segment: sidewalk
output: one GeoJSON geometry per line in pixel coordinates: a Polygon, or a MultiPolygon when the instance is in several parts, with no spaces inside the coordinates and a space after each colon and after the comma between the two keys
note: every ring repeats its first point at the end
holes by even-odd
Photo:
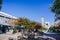
{"type": "Polygon", "coordinates": [[[21,33],[18,33],[14,34],[0,34],[0,40],[8,40],[8,38],[11,38],[9,37],[16,39],[17,39],[17,36],[22,36],[21,33]]]}
{"type": "MultiPolygon", "coordinates": [[[[0,40],[8,40],[9,37],[14,38],[17,40],[17,36],[21,36],[22,38],[22,34],[21,33],[18,33],[14,34],[0,34],[0,40]]],[[[42,35],[44,36],[35,36],[35,38],[41,37],[39,38],[46,38],[44,39],[48,38],[56,40],[52,37],[48,37],[50,36],[42,35]]]]}
{"type": "Polygon", "coordinates": [[[9,35],[4,34],[0,34],[0,40],[8,40],[9,36],[9,35]]]}

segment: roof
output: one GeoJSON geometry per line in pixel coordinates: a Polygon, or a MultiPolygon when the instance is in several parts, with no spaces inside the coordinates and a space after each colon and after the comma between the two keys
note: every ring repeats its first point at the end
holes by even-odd
{"type": "Polygon", "coordinates": [[[0,11],[0,15],[6,17],[10,18],[17,19],[17,17],[15,17],[6,13],[0,11]]]}

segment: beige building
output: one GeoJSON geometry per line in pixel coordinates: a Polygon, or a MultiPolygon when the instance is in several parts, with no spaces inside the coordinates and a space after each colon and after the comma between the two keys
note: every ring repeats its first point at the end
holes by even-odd
{"type": "Polygon", "coordinates": [[[54,25],[56,27],[60,26],[59,25],[59,22],[55,22],[54,25]]]}

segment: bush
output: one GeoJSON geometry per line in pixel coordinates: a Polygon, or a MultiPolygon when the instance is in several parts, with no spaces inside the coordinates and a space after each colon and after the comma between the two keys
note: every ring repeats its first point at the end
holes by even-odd
{"type": "Polygon", "coordinates": [[[56,27],[50,27],[50,31],[51,30],[56,33],[59,33],[60,35],[60,26],[58,27],[54,28],[56,27]]]}
{"type": "Polygon", "coordinates": [[[47,28],[43,28],[43,30],[47,30],[47,28]]]}

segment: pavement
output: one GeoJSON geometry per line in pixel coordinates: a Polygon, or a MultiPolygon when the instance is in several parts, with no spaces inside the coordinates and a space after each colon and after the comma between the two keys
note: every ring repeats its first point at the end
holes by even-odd
{"type": "Polygon", "coordinates": [[[8,40],[9,36],[9,35],[4,34],[0,34],[0,40],[8,40]]]}
{"type": "Polygon", "coordinates": [[[15,33],[17,34],[0,34],[0,40],[9,40],[9,38],[17,39],[17,36],[23,36],[19,33],[15,33]]]}
{"type": "MultiPolygon", "coordinates": [[[[13,39],[17,40],[17,36],[22,36],[22,34],[21,33],[18,33],[14,34],[0,34],[0,40],[9,40],[9,38],[15,38],[13,39]]],[[[42,38],[49,38],[55,40],[53,37],[49,37],[49,36],[44,35],[42,36],[36,36],[35,38],[39,37],[42,38]]]]}

